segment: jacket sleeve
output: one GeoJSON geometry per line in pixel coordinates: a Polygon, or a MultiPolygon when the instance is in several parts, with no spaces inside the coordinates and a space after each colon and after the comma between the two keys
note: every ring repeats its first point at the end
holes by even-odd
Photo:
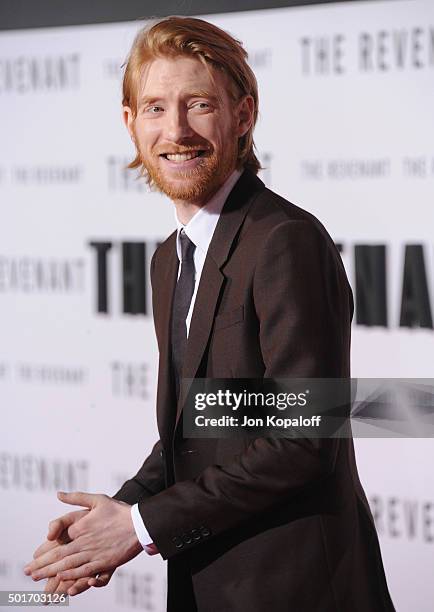
{"type": "MultiPolygon", "coordinates": [[[[119,490],[112,498],[126,502],[132,505],[161,491],[165,488],[165,475],[163,457],[163,447],[159,439],[154,446],[149,456],[147,457],[135,476],[126,481],[119,490]]],[[[150,271],[151,284],[153,285],[153,281],[155,266],[155,262],[157,249],[154,253],[151,260],[150,271]]]]}
{"type": "Polygon", "coordinates": [[[126,481],[113,497],[113,498],[127,503],[132,505],[157,493],[163,490],[165,486],[164,473],[164,467],[162,455],[162,446],[160,441],[157,441],[151,452],[138,471],[135,476],[126,481]]]}
{"type": "MultiPolygon", "coordinates": [[[[265,367],[264,377],[348,377],[351,304],[350,290],[339,254],[329,236],[312,221],[287,221],[275,227],[269,234],[258,254],[253,283],[253,297],[260,328],[259,341],[265,367]]],[[[219,535],[289,500],[306,488],[316,487],[334,472],[339,439],[307,439],[259,438],[252,441],[238,458],[226,464],[208,466],[196,479],[179,482],[162,492],[139,503],[139,510],[149,532],[163,557],[167,558],[219,535]]]]}

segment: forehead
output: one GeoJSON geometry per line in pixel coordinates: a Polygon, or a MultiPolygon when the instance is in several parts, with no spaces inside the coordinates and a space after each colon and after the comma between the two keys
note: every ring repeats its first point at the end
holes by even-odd
{"type": "Polygon", "coordinates": [[[156,58],[145,67],[138,84],[139,96],[162,96],[166,97],[175,94],[179,94],[202,90],[217,95],[223,95],[228,88],[227,80],[222,73],[210,65],[206,65],[198,59],[190,57],[179,57],[169,58],[156,58]]]}

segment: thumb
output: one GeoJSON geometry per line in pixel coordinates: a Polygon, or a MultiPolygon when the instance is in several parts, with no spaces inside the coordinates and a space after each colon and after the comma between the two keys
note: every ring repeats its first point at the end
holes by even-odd
{"type": "Polygon", "coordinates": [[[96,505],[99,495],[95,494],[88,493],[82,492],[65,492],[59,491],[57,494],[58,499],[64,503],[86,507],[90,509],[96,505]]]}
{"type": "Polygon", "coordinates": [[[53,541],[58,539],[62,539],[60,543],[66,543],[70,540],[67,533],[67,530],[70,526],[88,513],[88,510],[78,510],[69,513],[65,515],[54,520],[50,521],[48,529],[47,540],[53,541]]]}

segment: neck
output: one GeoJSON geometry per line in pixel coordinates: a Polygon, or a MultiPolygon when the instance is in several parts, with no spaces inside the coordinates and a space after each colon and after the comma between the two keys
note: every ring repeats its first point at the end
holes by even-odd
{"type": "Polygon", "coordinates": [[[205,205],[207,200],[203,202],[192,202],[181,200],[174,200],[174,203],[178,220],[185,226],[197,212],[205,205]]]}

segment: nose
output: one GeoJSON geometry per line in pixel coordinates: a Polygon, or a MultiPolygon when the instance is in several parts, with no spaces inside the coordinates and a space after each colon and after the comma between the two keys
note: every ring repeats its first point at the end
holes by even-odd
{"type": "Polygon", "coordinates": [[[166,120],[165,131],[165,137],[172,142],[179,142],[194,135],[194,131],[190,125],[188,119],[188,113],[186,108],[179,106],[175,106],[167,110],[165,116],[166,120]]]}

